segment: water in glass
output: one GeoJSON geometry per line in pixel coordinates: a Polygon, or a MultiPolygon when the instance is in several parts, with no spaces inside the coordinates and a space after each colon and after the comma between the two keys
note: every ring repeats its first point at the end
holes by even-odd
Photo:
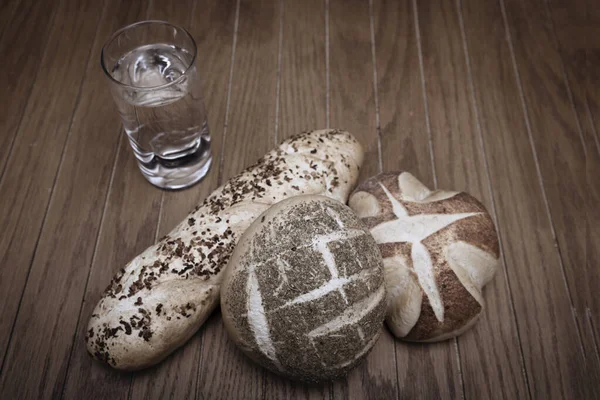
{"type": "MultiPolygon", "coordinates": [[[[192,63],[193,55],[187,51],[174,45],[162,44],[154,44],[138,47],[124,55],[114,64],[111,73],[114,79],[128,87],[119,87],[112,89],[120,91],[114,96],[127,134],[141,170],[149,181],[163,188],[168,181],[168,187],[173,189],[188,186],[195,176],[204,176],[210,166],[211,158],[209,130],[201,92],[196,71],[185,70],[192,63]]],[[[196,68],[194,63],[190,68],[196,68]]]]}

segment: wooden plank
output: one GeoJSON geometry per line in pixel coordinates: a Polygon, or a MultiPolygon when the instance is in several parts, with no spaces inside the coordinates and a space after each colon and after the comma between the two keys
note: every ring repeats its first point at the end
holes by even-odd
{"type": "MultiPolygon", "coordinates": [[[[544,193],[540,185],[534,154],[528,136],[528,126],[521,100],[521,95],[504,24],[501,5],[487,2],[463,1],[462,9],[475,95],[480,118],[484,147],[486,152],[498,223],[504,254],[507,276],[512,295],[530,395],[537,398],[590,398],[586,384],[589,371],[586,370],[559,258],[554,243],[552,228],[545,207],[544,193]]],[[[545,76],[533,80],[540,89],[555,84],[545,76]]],[[[535,57],[545,58],[547,54],[535,52],[529,62],[536,66],[535,57]]],[[[552,118],[553,113],[545,113],[545,118],[552,118]]],[[[527,15],[538,15],[532,12],[527,15]]]]}
{"type": "Polygon", "coordinates": [[[598,64],[593,62],[594,55],[600,55],[600,42],[593,44],[567,34],[582,26],[591,26],[600,23],[600,13],[596,16],[592,13],[593,6],[589,1],[581,0],[570,2],[563,0],[554,0],[549,4],[553,33],[558,43],[567,85],[581,135],[585,153],[585,176],[582,182],[585,201],[585,227],[581,238],[584,242],[578,244],[584,252],[585,263],[574,271],[576,280],[575,285],[579,288],[583,286],[585,293],[578,293],[575,299],[581,301],[577,309],[580,322],[586,332],[590,332],[590,348],[598,355],[597,340],[594,336],[594,322],[588,319],[595,319],[595,324],[600,323],[600,302],[597,298],[595,287],[600,283],[600,271],[597,267],[600,263],[600,213],[597,208],[600,203],[600,187],[595,183],[600,173],[600,148],[592,111],[597,111],[600,97],[598,80],[594,81],[592,75],[600,70],[598,64]]]}
{"type": "MultiPolygon", "coordinates": [[[[234,55],[234,61],[229,110],[223,140],[229,145],[223,147],[222,181],[226,180],[260,158],[273,146],[274,130],[280,12],[280,3],[272,1],[241,1],[237,26],[237,42],[234,55]]],[[[229,338],[224,328],[220,315],[214,315],[207,323],[204,329],[200,368],[198,397],[206,399],[262,398],[264,393],[264,370],[255,364],[239,350],[229,338]]]]}
{"type": "MultiPolygon", "coordinates": [[[[432,166],[420,64],[414,4],[409,0],[397,1],[376,0],[373,5],[377,76],[377,90],[380,120],[380,129],[383,171],[404,170],[411,172],[430,187],[434,187],[434,173],[432,166]]],[[[426,346],[407,344],[397,340],[395,345],[399,394],[399,398],[455,398],[460,390],[460,380],[455,354],[450,342],[435,343],[426,346]]]]}
{"type": "Polygon", "coordinates": [[[600,189],[595,182],[600,174],[600,148],[592,109],[597,113],[600,96],[598,92],[598,81],[594,82],[592,75],[597,74],[600,68],[592,59],[600,54],[600,42],[583,41],[579,36],[568,36],[574,30],[600,23],[600,13],[592,11],[595,7],[587,0],[577,0],[568,4],[563,0],[556,0],[549,4],[553,33],[558,43],[567,86],[576,115],[576,119],[581,135],[585,153],[585,174],[582,182],[585,201],[585,227],[581,239],[585,241],[579,244],[584,253],[585,264],[574,272],[575,284],[578,288],[583,286],[585,293],[577,293],[574,300],[581,301],[577,309],[584,332],[590,332],[588,348],[598,354],[597,341],[594,335],[593,322],[586,320],[595,318],[596,324],[600,322],[600,301],[597,297],[595,288],[600,282],[600,271],[597,267],[600,263],[600,228],[597,228],[600,218],[598,207],[600,203],[600,189]]]}
{"type": "Polygon", "coordinates": [[[345,3],[337,0],[330,0],[329,5],[329,69],[330,89],[329,97],[330,117],[330,125],[334,128],[346,129],[357,137],[365,149],[365,159],[359,179],[363,180],[378,173],[379,167],[379,160],[375,107],[375,95],[373,83],[373,71],[370,26],[369,2],[354,1],[345,3]]]}
{"type": "Polygon", "coordinates": [[[600,93],[596,88],[600,87],[600,48],[596,49],[593,49],[587,52],[587,86],[586,84],[587,92],[587,107],[589,108],[590,116],[594,130],[597,149],[600,151],[600,93]]]}
{"type": "MultiPolygon", "coordinates": [[[[486,160],[481,143],[476,110],[472,106],[470,75],[466,61],[459,13],[454,2],[437,1],[419,9],[419,22],[423,55],[423,66],[426,85],[437,180],[439,188],[468,192],[480,200],[494,216],[494,204],[491,197],[486,160]]],[[[457,339],[463,379],[465,398],[500,398],[513,399],[526,397],[527,390],[522,370],[523,364],[519,350],[521,345],[517,335],[515,316],[510,305],[511,300],[505,275],[500,272],[484,291],[486,310],[474,328],[457,339]]]]}
{"type": "Polygon", "coordinates": [[[552,18],[557,39],[562,48],[574,50],[600,48],[600,12],[594,0],[577,0],[573,1],[559,0],[552,0],[547,2],[552,12],[552,18]]]}
{"type": "Polygon", "coordinates": [[[0,3],[0,41],[8,25],[12,23],[12,19],[21,0],[5,0],[0,3]]]}
{"type": "MultiPolygon", "coordinates": [[[[326,127],[326,101],[325,2],[321,0],[307,0],[302,2],[294,1],[282,1],[283,6],[281,18],[280,41],[279,93],[278,98],[279,104],[275,127],[275,143],[279,142],[296,133],[326,127]]],[[[267,371],[265,375],[264,399],[330,399],[331,386],[329,382],[310,386],[284,378],[267,371]]]]}
{"type": "Polygon", "coordinates": [[[65,398],[98,398],[127,399],[131,382],[135,374],[117,371],[102,365],[87,354],[85,339],[88,319],[116,269],[120,268],[154,241],[160,205],[160,193],[157,188],[153,190],[141,175],[124,132],[119,127],[117,131],[120,139],[114,166],[110,179],[110,189],[105,202],[98,207],[105,209],[99,229],[97,244],[91,242],[90,247],[95,248],[84,299],[75,336],[63,392],[65,398]],[[137,212],[131,210],[134,205],[137,212]]]}
{"type": "MultiPolygon", "coordinates": [[[[50,3],[44,13],[39,12],[32,2],[23,1],[12,13],[10,23],[4,31],[0,41],[0,52],[7,66],[6,73],[0,74],[0,87],[2,91],[0,98],[0,106],[3,111],[0,115],[0,146],[3,150],[0,155],[0,188],[4,188],[8,179],[4,174],[7,160],[13,152],[16,136],[26,128],[20,129],[21,120],[25,112],[34,114],[39,106],[39,102],[50,98],[47,92],[37,90],[34,98],[28,101],[42,61],[47,67],[50,63],[58,61],[51,55],[44,56],[46,47],[44,38],[48,38],[54,14],[59,5],[57,1],[50,3]],[[15,46],[16,41],[23,44],[15,46]]],[[[27,276],[29,266],[41,225],[41,221],[31,226],[19,226],[19,208],[12,208],[11,203],[19,204],[19,197],[15,187],[20,182],[16,181],[13,186],[12,192],[5,189],[0,196],[0,218],[3,233],[0,239],[0,259],[2,265],[16,265],[28,267],[0,269],[0,367],[3,362],[7,346],[27,276]]],[[[44,204],[27,216],[43,219],[44,204]]],[[[13,161],[12,167],[19,170],[11,171],[13,175],[20,172],[21,166],[13,161]]],[[[46,73],[39,78],[48,77],[48,71],[41,71],[46,73]]],[[[4,11],[9,12],[9,4],[6,4],[4,11]]],[[[71,84],[77,85],[76,77],[71,84]]],[[[51,176],[50,181],[45,185],[51,187],[51,176]]],[[[32,150],[43,150],[38,146],[32,150]]],[[[33,140],[39,140],[40,135],[33,140]]]]}
{"type": "MultiPolygon", "coordinates": [[[[360,181],[380,172],[380,158],[377,132],[372,48],[370,8],[369,2],[346,2],[334,0],[329,2],[329,77],[330,123],[332,127],[345,129],[354,134],[365,149],[365,159],[361,172],[360,181]]],[[[393,356],[395,344],[390,334],[385,330],[365,361],[356,368],[344,379],[333,383],[333,398],[396,398],[398,393],[398,382],[396,374],[396,360],[393,356]]]]}
{"type": "Polygon", "coordinates": [[[586,52],[587,64],[586,84],[587,94],[587,106],[589,110],[592,125],[595,136],[596,146],[599,152],[600,150],[600,94],[597,88],[600,87],[600,48],[591,49],[586,52]]]}
{"type": "MultiPolygon", "coordinates": [[[[107,200],[99,232],[84,301],[75,338],[69,371],[64,390],[66,398],[83,396],[88,397],[103,397],[126,398],[130,390],[130,382],[136,374],[124,374],[102,366],[87,355],[84,339],[89,316],[115,271],[155,241],[156,227],[159,217],[162,192],[147,183],[139,171],[127,139],[122,132],[119,144],[107,200]],[[102,384],[90,384],[90,382],[102,382],[102,384]]],[[[114,8],[112,12],[128,14],[128,19],[119,21],[114,30],[135,20],[148,19],[166,20],[185,27],[189,19],[191,3],[179,8],[170,3],[153,2],[130,10],[126,4],[119,10],[114,8]]],[[[108,92],[107,82],[104,77],[102,90],[108,92]]],[[[103,33],[108,37],[113,31],[108,31],[103,33]]],[[[111,110],[114,117],[118,118],[118,114],[111,110]]],[[[168,383],[173,380],[160,380],[168,383]]]]}
{"type": "Polygon", "coordinates": [[[586,52],[587,61],[586,63],[587,67],[586,69],[587,107],[589,108],[590,116],[594,130],[596,143],[599,152],[600,150],[600,91],[596,89],[600,86],[600,47],[596,48],[590,49],[586,52]]]}
{"type": "Polygon", "coordinates": [[[327,126],[326,113],[326,66],[325,0],[309,0],[301,2],[284,0],[283,23],[283,39],[281,59],[280,84],[280,95],[278,121],[278,142],[297,133],[307,130],[321,129],[327,126]]]}
{"type": "MultiPolygon", "coordinates": [[[[583,16],[577,14],[586,10],[586,1],[567,2],[563,0],[554,0],[551,4],[550,12],[553,31],[553,36],[557,39],[561,62],[564,68],[566,83],[572,97],[573,105],[579,127],[581,130],[583,143],[588,157],[596,146],[593,122],[587,102],[588,92],[587,85],[591,84],[589,77],[591,70],[588,54],[592,49],[581,47],[581,43],[575,41],[573,37],[562,36],[560,29],[567,29],[574,24],[586,24],[587,11],[583,16]],[[571,15],[571,11],[577,11],[576,15],[571,15]]],[[[590,96],[597,91],[591,85],[590,96]]]]}
{"type": "MultiPolygon", "coordinates": [[[[64,138],[69,134],[33,262],[9,349],[0,383],[7,390],[8,398],[47,397],[60,395],[62,390],[89,269],[114,159],[120,123],[95,56],[99,54],[103,39],[125,22],[141,19],[138,6],[119,7],[119,2],[105,5],[105,12],[95,41],[96,29],[102,13],[102,3],[90,1],[76,6],[65,4],[65,9],[58,14],[56,27],[61,27],[50,42],[63,43],[66,48],[85,50],[85,56],[80,62],[55,48],[48,52],[57,56],[56,65],[47,69],[54,74],[46,79],[59,87],[64,87],[63,76],[76,76],[76,72],[65,70],[66,65],[85,72],[86,78],[79,94],[80,101],[73,117],[73,123],[54,126],[53,119],[45,117],[26,131],[35,138],[42,137],[40,125],[49,130],[53,141],[64,138]],[[107,11],[120,10],[118,18],[113,18],[107,11]],[[75,40],[64,42],[65,35],[75,40]],[[27,368],[28,374],[22,374],[23,368],[27,368]],[[61,20],[68,17],[70,23],[61,20]]],[[[24,209],[31,213],[32,205],[28,203],[36,196],[40,202],[45,197],[34,193],[26,193],[24,209]]],[[[37,144],[45,154],[61,153],[52,144],[43,142],[37,144]]],[[[32,160],[31,148],[15,151],[21,160],[32,160]]],[[[42,176],[48,172],[33,173],[27,169],[23,169],[25,176],[42,176]]],[[[52,104],[66,106],[69,101],[51,98],[52,104]]],[[[41,186],[46,192],[48,185],[34,182],[29,183],[29,187],[41,186]]],[[[59,114],[51,114],[60,121],[67,119],[59,114]]],[[[47,97],[53,90],[41,88],[47,97]]],[[[47,155],[32,158],[50,159],[47,155]]]]}
{"type": "Polygon", "coordinates": [[[600,364],[600,358],[593,319],[600,323],[600,302],[595,294],[594,286],[600,285],[600,272],[597,267],[600,263],[600,214],[597,206],[600,202],[600,189],[595,182],[600,174],[600,146],[592,110],[598,111],[598,82],[594,83],[591,76],[600,70],[593,60],[595,55],[600,55],[600,41],[593,34],[594,28],[597,32],[600,21],[600,13],[591,1],[581,0],[570,2],[555,0],[547,4],[553,36],[559,48],[567,89],[575,115],[586,159],[579,161],[585,164],[585,175],[581,181],[585,203],[585,216],[582,222],[585,226],[581,238],[584,242],[579,244],[580,249],[584,250],[582,257],[585,263],[572,272],[569,281],[575,278],[575,285],[579,288],[583,287],[584,293],[577,292],[574,301],[580,304],[576,306],[579,324],[587,339],[586,353],[596,356],[600,364]]]}
{"type": "Polygon", "coordinates": [[[177,2],[156,2],[152,1],[148,11],[147,18],[149,20],[163,20],[187,30],[191,33],[190,29],[192,21],[192,17],[195,11],[194,6],[195,8],[194,0],[185,0],[177,2]]]}
{"type": "MultiPolygon", "coordinates": [[[[577,325],[573,334],[578,335],[585,354],[593,352],[594,346],[593,334],[578,316],[584,316],[588,306],[600,311],[600,300],[596,294],[600,280],[593,280],[600,275],[586,269],[585,231],[579,228],[585,226],[587,218],[587,209],[577,205],[584,204],[588,192],[586,178],[586,151],[580,126],[571,101],[571,93],[552,30],[552,25],[544,1],[532,0],[523,4],[506,0],[505,7],[511,36],[520,38],[512,41],[517,69],[519,73],[523,98],[528,118],[531,138],[534,147],[546,198],[548,212],[551,218],[563,265],[561,265],[570,301],[574,309],[577,325]],[[544,17],[528,18],[540,9],[544,17]]],[[[600,365],[588,365],[587,377],[600,377],[600,365]]]]}
{"type": "Polygon", "coordinates": [[[423,96],[413,5],[411,0],[394,1],[388,0],[374,0],[374,17],[377,75],[377,80],[383,171],[402,170],[409,171],[431,188],[434,183],[430,150],[423,96]]]}
{"type": "MultiPolygon", "coordinates": [[[[598,206],[600,202],[600,185],[598,185],[597,158],[600,153],[600,89],[600,45],[596,44],[596,47],[586,48],[586,67],[585,82],[583,86],[586,92],[586,105],[588,112],[589,124],[592,130],[585,130],[584,133],[590,133],[585,139],[589,142],[594,140],[597,152],[589,151],[588,156],[590,160],[586,176],[589,190],[588,202],[588,217],[586,221],[586,229],[587,233],[586,242],[586,260],[587,270],[595,274],[592,279],[596,282],[600,281],[600,271],[597,267],[600,263],[600,212],[598,206]]],[[[586,310],[590,329],[593,333],[596,355],[600,359],[600,310],[597,303],[586,310]]],[[[589,23],[595,26],[600,25],[600,10],[589,1],[587,8],[589,23]]]]}
{"type": "MultiPolygon", "coordinates": [[[[21,80],[11,74],[20,67],[10,68],[0,79],[13,79],[13,83],[4,82],[0,84],[8,88],[8,93],[2,96],[3,108],[2,118],[8,117],[0,124],[3,134],[0,142],[13,134],[10,127],[3,124],[11,119],[10,113],[19,111],[12,108],[12,95],[16,96],[14,103],[20,103],[20,98],[30,97],[24,112],[25,117],[20,125],[5,172],[0,182],[0,219],[3,232],[0,238],[0,257],[2,265],[13,266],[0,270],[0,364],[4,360],[9,340],[37,243],[73,113],[78,101],[79,93],[89,55],[89,44],[94,40],[96,27],[102,10],[102,3],[64,1],[56,11],[56,23],[50,33],[43,58],[38,61],[40,69],[37,82],[29,96],[20,85],[21,80]],[[77,17],[76,23],[66,24],[64,19],[77,17]],[[65,35],[73,35],[73,41],[64,41],[65,35]],[[62,81],[64,76],[70,76],[69,81],[62,81]]],[[[25,69],[24,74],[33,73],[26,61],[19,59],[28,55],[22,54],[16,59],[11,59],[18,64],[23,61],[25,69]]],[[[16,23],[21,29],[30,30],[28,26],[16,23]]],[[[33,12],[31,24],[36,22],[35,12],[33,12]]],[[[4,38],[13,38],[10,33],[4,38]]],[[[30,74],[29,79],[35,81],[30,74]]]]}
{"type": "Polygon", "coordinates": [[[595,143],[595,147],[600,151],[600,142],[597,137],[600,111],[600,95],[597,89],[600,83],[600,67],[598,63],[600,59],[600,35],[593,33],[600,29],[600,10],[592,0],[577,0],[573,1],[559,0],[553,0],[548,3],[554,35],[558,44],[567,79],[567,83],[572,93],[573,102],[577,116],[583,135],[584,146],[588,148],[595,143]]]}
{"type": "MultiPolygon", "coordinates": [[[[223,136],[230,68],[236,7],[236,0],[230,0],[217,2],[202,0],[195,2],[190,27],[190,32],[196,40],[199,56],[197,65],[203,84],[205,105],[207,109],[213,156],[212,166],[207,175],[199,184],[183,191],[163,192],[163,201],[157,232],[159,238],[167,233],[182,220],[193,207],[198,204],[218,186],[218,173],[223,143],[223,136]]],[[[203,378],[204,371],[200,368],[202,339],[205,330],[204,326],[192,339],[166,361],[153,368],[135,375],[132,382],[131,398],[157,399],[170,398],[194,398],[198,389],[198,381],[203,378]]]]}
{"type": "MultiPolygon", "coordinates": [[[[586,181],[589,192],[587,197],[586,240],[585,246],[586,252],[586,270],[593,274],[592,281],[600,282],[600,270],[598,266],[600,262],[600,211],[598,207],[600,203],[600,185],[598,185],[598,165],[600,165],[600,94],[597,89],[600,85],[600,49],[587,51],[587,72],[585,90],[587,95],[586,100],[588,122],[587,127],[584,131],[584,135],[588,144],[588,160],[586,164],[586,181]],[[588,105],[592,103],[596,104],[594,110],[588,105]],[[593,141],[596,146],[591,145],[593,141]]],[[[586,314],[588,325],[588,329],[592,332],[596,356],[600,362],[600,311],[595,304],[590,304],[586,310],[586,314]]]]}
{"type": "MultiPolygon", "coordinates": [[[[54,55],[45,55],[48,51],[47,43],[51,31],[57,31],[53,24],[60,1],[56,0],[50,2],[44,7],[39,7],[38,1],[28,0],[22,0],[12,15],[9,24],[4,28],[0,43],[0,51],[6,67],[0,77],[0,87],[3,91],[0,101],[0,107],[3,111],[0,115],[0,142],[0,146],[3,150],[0,154],[0,183],[7,166],[7,162],[12,153],[16,136],[23,117],[27,114],[26,107],[31,107],[28,100],[39,71],[43,71],[41,64],[43,58],[47,60],[54,55]]],[[[10,9],[7,4],[5,10],[10,9]]]]}

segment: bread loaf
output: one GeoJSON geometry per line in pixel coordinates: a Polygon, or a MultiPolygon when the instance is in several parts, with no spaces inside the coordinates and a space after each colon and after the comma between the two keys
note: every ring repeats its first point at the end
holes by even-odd
{"type": "Polygon", "coordinates": [[[345,202],[356,182],[363,157],[361,146],[349,133],[336,130],[323,130],[300,134],[284,142],[253,165],[217,189],[170,233],[131,261],[115,275],[91,316],[86,337],[87,347],[91,355],[115,368],[126,370],[140,369],[157,363],[190,338],[198,329],[217,305],[224,268],[239,238],[256,217],[272,205],[286,198],[303,194],[320,194],[345,202]]]}
{"type": "Polygon", "coordinates": [[[351,196],[349,204],[369,228],[380,248],[383,258],[389,301],[386,322],[393,333],[400,338],[413,341],[438,341],[459,335],[473,325],[485,307],[481,290],[492,278],[499,265],[499,248],[497,235],[492,221],[487,211],[476,199],[465,193],[442,191],[431,191],[409,173],[394,172],[381,174],[362,183],[351,196]]]}
{"type": "Polygon", "coordinates": [[[379,336],[385,315],[386,301],[382,261],[377,245],[368,231],[352,211],[340,202],[321,196],[298,196],[281,202],[268,209],[245,232],[235,250],[225,274],[221,296],[221,309],[225,325],[231,337],[251,358],[275,372],[294,379],[316,381],[335,378],[343,375],[365,357],[379,336]]]}

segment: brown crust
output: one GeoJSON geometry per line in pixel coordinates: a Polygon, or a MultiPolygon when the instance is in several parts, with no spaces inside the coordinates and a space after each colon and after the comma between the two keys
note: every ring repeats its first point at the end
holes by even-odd
{"type": "MultiPolygon", "coordinates": [[[[444,255],[444,250],[449,243],[462,241],[474,246],[490,254],[495,258],[499,258],[499,245],[496,231],[492,219],[483,205],[469,194],[462,192],[448,198],[432,202],[404,201],[398,182],[401,171],[380,174],[367,180],[358,186],[354,193],[365,192],[375,196],[379,204],[380,214],[362,219],[370,230],[382,223],[396,219],[391,202],[381,186],[382,183],[388,190],[404,207],[408,215],[431,214],[482,213],[453,223],[434,233],[421,241],[429,252],[434,269],[434,274],[444,311],[444,322],[439,322],[435,315],[427,295],[423,294],[420,314],[416,324],[403,339],[415,341],[429,341],[438,337],[444,337],[463,328],[479,316],[483,307],[462,284],[449,265],[444,255]]],[[[384,259],[402,254],[412,270],[411,244],[404,242],[378,244],[384,259]]]]}

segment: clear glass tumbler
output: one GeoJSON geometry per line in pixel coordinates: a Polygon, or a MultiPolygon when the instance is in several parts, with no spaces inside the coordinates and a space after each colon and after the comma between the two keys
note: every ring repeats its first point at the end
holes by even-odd
{"type": "Polygon", "coordinates": [[[101,64],[110,82],[110,88],[139,167],[145,178],[155,186],[166,189],[178,189],[190,186],[204,177],[211,165],[210,136],[199,77],[196,66],[197,48],[192,36],[184,29],[162,21],[143,21],[125,27],[114,33],[102,49],[101,64]]]}

